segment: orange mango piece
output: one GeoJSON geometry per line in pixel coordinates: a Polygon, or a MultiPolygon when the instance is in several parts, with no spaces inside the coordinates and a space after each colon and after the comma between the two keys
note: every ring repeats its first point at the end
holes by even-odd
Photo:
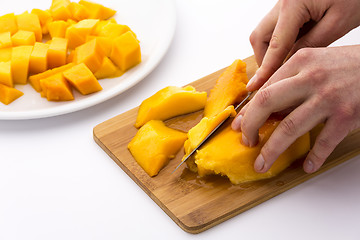
{"type": "Polygon", "coordinates": [[[12,52],[12,48],[10,47],[8,48],[6,48],[0,49],[0,62],[4,62],[9,61],[11,60],[12,52]]]}
{"type": "Polygon", "coordinates": [[[42,90],[40,83],[40,80],[43,79],[47,78],[58,73],[61,73],[66,70],[69,69],[75,65],[76,64],[70,63],[56,68],[50,69],[44,72],[34,75],[30,76],[28,80],[29,80],[29,82],[32,86],[37,92],[41,92],[42,90]]]}
{"type": "Polygon", "coordinates": [[[102,31],[103,27],[109,23],[109,22],[116,23],[117,23],[115,19],[111,18],[113,19],[105,20],[100,20],[94,29],[93,28],[92,35],[99,36],[101,31],[102,31]]]}
{"type": "Polygon", "coordinates": [[[30,58],[33,48],[33,46],[18,46],[12,48],[11,65],[12,74],[13,82],[16,84],[26,84],[27,82],[28,75],[29,69],[29,64],[30,58]]]}
{"type": "Polygon", "coordinates": [[[80,21],[84,19],[88,19],[90,15],[89,11],[88,10],[85,6],[75,2],[71,2],[68,7],[70,11],[73,20],[80,21]]]}
{"type": "Polygon", "coordinates": [[[116,11],[114,10],[97,3],[89,2],[91,1],[80,0],[79,3],[87,8],[90,15],[89,14],[89,18],[94,19],[100,19],[104,20],[109,18],[115,15],[116,11]]]}
{"type": "Polygon", "coordinates": [[[54,20],[62,20],[67,21],[70,17],[71,19],[71,13],[68,6],[70,5],[70,0],[52,0],[52,3],[49,10],[50,10],[51,15],[54,20]]]}
{"type": "Polygon", "coordinates": [[[98,81],[91,71],[89,69],[84,63],[81,63],[63,72],[63,74],[66,80],[73,86],[82,94],[85,95],[96,92],[102,90],[102,88],[98,81]]]}
{"type": "Polygon", "coordinates": [[[123,25],[111,22],[112,21],[108,21],[99,31],[98,29],[98,36],[103,36],[113,38],[120,36],[125,33],[132,30],[126,25],[123,25]]]}
{"type": "Polygon", "coordinates": [[[40,80],[40,84],[42,89],[41,95],[42,97],[46,97],[48,101],[67,101],[72,100],[74,99],[71,88],[69,84],[65,79],[62,73],[57,73],[47,78],[43,79],[40,80]]]}
{"type": "Polygon", "coordinates": [[[4,33],[0,33],[0,49],[5,48],[12,47],[11,33],[9,32],[2,32],[4,33]]]}
{"type": "Polygon", "coordinates": [[[0,16],[0,33],[5,32],[9,32],[12,34],[13,34],[18,31],[18,28],[15,15],[14,13],[8,13],[10,14],[5,14],[7,15],[0,16]]]}
{"type": "Polygon", "coordinates": [[[36,42],[33,48],[33,49],[32,53],[30,57],[29,68],[29,72],[35,74],[43,72],[47,70],[47,57],[49,46],[49,44],[42,43],[38,42],[36,42]]]}
{"type": "Polygon", "coordinates": [[[23,95],[23,92],[20,91],[14,88],[6,86],[7,85],[0,84],[0,100],[3,104],[7,105],[14,101],[15,100],[23,95]]]}
{"type": "Polygon", "coordinates": [[[104,59],[105,55],[102,48],[99,43],[98,39],[94,39],[90,41],[85,43],[86,44],[81,45],[75,49],[74,58],[73,60],[75,64],[85,63],[90,70],[94,73],[101,67],[103,59],[104,59]]]}
{"type": "Polygon", "coordinates": [[[60,38],[54,37],[51,41],[48,51],[48,58],[47,56],[48,64],[48,68],[53,68],[61,66],[66,64],[67,53],[68,45],[68,40],[64,38],[60,38]]]}
{"type": "Polygon", "coordinates": [[[34,32],[22,30],[20,30],[17,32],[11,37],[12,45],[15,46],[29,45],[31,46],[35,44],[36,40],[34,32]]]}
{"type": "Polygon", "coordinates": [[[112,48],[114,39],[109,37],[104,37],[88,35],[86,39],[86,42],[90,41],[96,38],[98,42],[98,43],[103,50],[105,56],[109,57],[111,53],[112,48]]]}
{"type": "Polygon", "coordinates": [[[176,130],[170,128],[166,126],[162,121],[156,120],[152,120],[147,123],[142,127],[138,131],[135,136],[128,145],[128,148],[135,159],[138,163],[145,171],[148,175],[152,177],[157,175],[162,168],[168,163],[170,159],[174,158],[176,154],[181,148],[183,144],[186,139],[186,133],[176,130]]]}
{"type": "Polygon", "coordinates": [[[118,77],[122,75],[124,73],[120,71],[108,57],[104,57],[101,67],[97,70],[94,74],[97,79],[102,79],[107,78],[118,77]]]}
{"type": "Polygon", "coordinates": [[[39,18],[36,14],[25,12],[24,13],[17,15],[16,16],[17,25],[19,30],[22,30],[34,32],[36,39],[36,41],[42,42],[42,27],[41,27],[39,18]]]}
{"type": "Polygon", "coordinates": [[[68,40],[70,49],[74,49],[79,46],[85,43],[86,42],[86,38],[92,31],[95,27],[97,23],[100,20],[96,19],[85,19],[69,27],[66,31],[66,36],[65,36],[68,40]]]}
{"type": "Polygon", "coordinates": [[[5,86],[13,87],[12,75],[11,70],[11,62],[9,61],[5,62],[0,62],[0,84],[7,85],[5,86]]]}
{"type": "Polygon", "coordinates": [[[42,30],[43,35],[44,34],[48,34],[48,30],[47,25],[49,23],[53,20],[51,14],[49,10],[36,9],[32,9],[31,13],[34,14],[36,14],[38,16],[42,30]]]}
{"type": "Polygon", "coordinates": [[[62,20],[56,20],[58,21],[53,21],[48,23],[47,25],[48,31],[51,37],[52,38],[56,37],[61,38],[65,38],[65,34],[67,29],[70,25],[70,23],[66,21],[62,20]]]}

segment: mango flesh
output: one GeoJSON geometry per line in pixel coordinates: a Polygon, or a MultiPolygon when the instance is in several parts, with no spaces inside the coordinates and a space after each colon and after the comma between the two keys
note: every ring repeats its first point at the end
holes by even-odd
{"type": "Polygon", "coordinates": [[[246,63],[240,60],[235,60],[221,75],[217,80],[215,85],[213,89],[211,89],[210,93],[205,106],[204,112],[204,116],[209,117],[214,116],[223,111],[226,107],[230,105],[234,105],[240,102],[245,97],[247,93],[246,86],[248,80],[246,72],[246,63]]]}
{"type": "Polygon", "coordinates": [[[161,169],[167,164],[170,159],[174,158],[176,154],[181,148],[183,144],[187,137],[185,133],[167,127],[162,121],[158,120],[151,120],[141,127],[135,136],[128,145],[128,148],[135,159],[138,163],[145,171],[148,175],[152,177],[158,174],[161,169]]]}
{"type": "Polygon", "coordinates": [[[151,120],[165,120],[176,116],[193,112],[197,111],[203,108],[206,102],[207,92],[197,92],[193,86],[187,86],[183,88],[173,86],[169,86],[159,91],[141,103],[136,120],[135,127],[139,128],[147,122],[151,120]]]}
{"type": "Polygon", "coordinates": [[[200,176],[203,176],[211,174],[217,174],[228,177],[233,184],[237,184],[241,183],[269,178],[275,176],[288,167],[294,161],[306,155],[310,148],[310,135],[307,133],[299,138],[282,154],[280,156],[266,173],[258,173],[254,171],[254,162],[257,156],[259,155],[261,148],[269,138],[271,134],[279,123],[279,120],[270,119],[259,129],[259,136],[260,136],[258,145],[254,147],[246,147],[241,142],[242,134],[232,130],[230,124],[206,143],[203,147],[198,150],[194,157],[198,172],[200,176]]]}
{"type": "Polygon", "coordinates": [[[10,104],[12,102],[23,95],[24,94],[20,91],[14,88],[1,84],[0,85],[0,102],[1,102],[6,105],[10,104]]]}
{"type": "Polygon", "coordinates": [[[11,33],[9,32],[2,32],[4,33],[0,33],[0,49],[12,47],[11,33]]]}

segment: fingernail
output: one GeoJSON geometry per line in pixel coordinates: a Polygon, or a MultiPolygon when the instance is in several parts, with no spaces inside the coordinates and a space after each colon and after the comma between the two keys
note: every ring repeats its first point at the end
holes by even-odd
{"type": "Polygon", "coordinates": [[[310,173],[312,173],[314,170],[314,165],[312,161],[310,160],[306,160],[305,165],[304,163],[304,168],[305,172],[310,173]]]}
{"type": "Polygon", "coordinates": [[[242,136],[242,144],[248,147],[249,147],[249,142],[245,135],[243,133],[242,136]]]}
{"type": "Polygon", "coordinates": [[[237,115],[239,116],[236,116],[234,120],[232,122],[231,126],[234,131],[240,131],[241,129],[241,121],[243,116],[241,115],[237,115]]]}
{"type": "Polygon", "coordinates": [[[251,78],[247,84],[246,89],[247,87],[247,89],[251,87],[257,79],[257,75],[255,72],[255,75],[251,78]]]}
{"type": "Polygon", "coordinates": [[[259,154],[255,161],[254,166],[255,171],[258,172],[262,172],[264,168],[265,162],[264,158],[263,158],[262,154],[259,154]]]}

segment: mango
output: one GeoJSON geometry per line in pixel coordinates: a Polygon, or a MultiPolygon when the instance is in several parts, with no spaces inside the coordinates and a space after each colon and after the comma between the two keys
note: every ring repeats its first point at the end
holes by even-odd
{"type": "Polygon", "coordinates": [[[8,13],[10,14],[5,14],[7,15],[0,16],[0,33],[5,32],[9,32],[12,34],[13,34],[18,31],[18,28],[15,15],[14,13],[8,13]]]}
{"type": "Polygon", "coordinates": [[[40,24],[40,21],[37,15],[32,13],[24,12],[24,13],[17,15],[16,16],[17,25],[19,30],[23,30],[27,31],[34,32],[36,40],[36,41],[41,42],[42,40],[42,28],[40,24]]]}
{"type": "Polygon", "coordinates": [[[1,84],[0,85],[0,100],[3,104],[7,105],[14,101],[15,100],[23,95],[23,92],[20,91],[14,88],[1,84]]]}
{"type": "Polygon", "coordinates": [[[13,87],[12,75],[11,70],[11,62],[9,61],[5,62],[0,62],[0,84],[7,85],[5,86],[13,87]]]}
{"type": "Polygon", "coordinates": [[[129,31],[114,39],[113,46],[110,56],[110,59],[121,69],[119,70],[125,71],[136,65],[141,62],[141,52],[139,42],[132,33],[132,32],[129,31]]]}
{"type": "Polygon", "coordinates": [[[97,36],[99,36],[100,35],[102,31],[104,26],[108,24],[109,22],[113,23],[117,23],[115,19],[113,18],[112,18],[108,20],[100,20],[94,29],[93,28],[92,35],[97,36]]]}
{"type": "Polygon", "coordinates": [[[229,123],[226,128],[217,134],[212,138],[201,148],[195,153],[195,162],[197,166],[199,175],[203,176],[211,174],[217,174],[227,176],[232,183],[235,184],[264,179],[276,176],[297,159],[304,157],[310,149],[310,139],[309,132],[299,138],[275,161],[270,170],[265,173],[258,173],[254,171],[254,163],[256,158],[260,152],[261,148],[268,139],[279,123],[278,120],[270,119],[259,129],[259,142],[256,147],[246,147],[241,142],[242,134],[232,130],[229,123]]]}
{"type": "Polygon", "coordinates": [[[128,145],[128,148],[135,159],[138,163],[145,171],[148,175],[152,177],[157,175],[162,168],[168,163],[170,159],[174,158],[176,154],[181,148],[183,144],[186,139],[186,133],[181,132],[177,130],[172,129],[166,126],[162,121],[156,120],[151,120],[141,127],[134,137],[128,145]]]}
{"type": "Polygon", "coordinates": [[[89,10],[83,5],[80,4],[75,2],[71,2],[68,7],[68,8],[70,11],[72,19],[76,20],[77,21],[81,21],[81,20],[89,18],[90,14],[89,10]]]}
{"type": "Polygon", "coordinates": [[[69,9],[70,1],[71,0],[53,0],[49,10],[50,10],[51,15],[54,20],[62,20],[67,21],[70,17],[71,19],[71,13],[69,9]]]}
{"type": "Polygon", "coordinates": [[[98,81],[91,71],[89,69],[84,63],[81,63],[63,72],[63,74],[66,80],[73,86],[82,94],[85,95],[96,92],[102,90],[102,88],[98,81]]]}
{"type": "Polygon", "coordinates": [[[28,75],[29,69],[29,64],[30,58],[33,48],[33,46],[18,46],[12,48],[11,65],[12,74],[13,82],[16,84],[26,84],[27,82],[28,75]]]}
{"type": "Polygon", "coordinates": [[[41,95],[42,97],[46,97],[48,101],[67,101],[72,100],[74,99],[71,88],[69,84],[65,79],[62,73],[58,73],[56,74],[51,76],[47,78],[43,79],[40,80],[41,89],[42,89],[41,95]]]}
{"type": "Polygon", "coordinates": [[[11,47],[12,47],[11,33],[9,32],[2,32],[4,33],[0,33],[0,49],[11,47]]]}
{"type": "Polygon", "coordinates": [[[105,56],[104,52],[97,39],[94,39],[81,45],[75,49],[74,57],[73,62],[77,64],[84,63],[85,63],[90,70],[94,73],[101,67],[102,63],[103,60],[105,56]]]}
{"type": "Polygon", "coordinates": [[[78,3],[86,7],[90,15],[89,16],[90,19],[100,19],[104,20],[109,18],[115,15],[116,11],[112,9],[106,7],[100,4],[94,3],[89,1],[81,0],[78,3]]]}
{"type": "Polygon", "coordinates": [[[208,99],[205,106],[204,112],[204,116],[209,117],[214,116],[224,110],[227,106],[236,104],[240,102],[247,95],[246,86],[248,79],[246,73],[246,63],[240,60],[235,60],[221,75],[217,80],[215,85],[213,89],[211,89],[208,99]]]}
{"type": "Polygon", "coordinates": [[[52,22],[53,19],[51,15],[50,10],[34,9],[32,9],[31,13],[34,14],[36,14],[38,16],[42,30],[42,34],[48,34],[49,32],[47,26],[48,23],[52,22]]]}
{"type": "Polygon", "coordinates": [[[41,78],[42,79],[49,78],[49,77],[58,73],[61,73],[68,69],[69,69],[75,65],[74,63],[71,63],[55,68],[47,70],[47,71],[30,76],[28,79],[29,82],[32,86],[37,92],[41,92],[42,90],[40,83],[41,78]]]}
{"type": "Polygon", "coordinates": [[[56,20],[58,21],[53,21],[48,23],[47,25],[48,31],[51,37],[52,38],[56,37],[61,38],[65,38],[66,31],[70,24],[68,21],[60,20],[56,20]]]}
{"type": "Polygon", "coordinates": [[[103,36],[113,38],[120,36],[125,33],[132,30],[126,25],[124,25],[118,24],[110,21],[106,21],[108,22],[100,28],[102,29],[97,29],[97,32],[98,36],[103,36]]]}
{"type": "Polygon", "coordinates": [[[114,39],[109,37],[103,37],[88,35],[86,39],[86,42],[88,42],[94,39],[97,39],[97,41],[100,47],[102,48],[105,55],[105,56],[109,57],[110,56],[113,45],[114,39]]]}
{"type": "Polygon", "coordinates": [[[68,47],[68,40],[64,38],[60,38],[54,37],[51,41],[48,51],[47,59],[48,61],[48,68],[53,68],[61,66],[66,64],[67,53],[68,47]]]}
{"type": "Polygon", "coordinates": [[[85,19],[73,25],[66,29],[66,33],[65,36],[68,40],[70,49],[74,49],[79,46],[85,43],[86,41],[86,37],[91,34],[92,31],[95,27],[99,20],[97,19],[85,19]]]}
{"type": "Polygon", "coordinates": [[[15,46],[29,45],[32,46],[35,44],[36,40],[34,32],[22,30],[20,30],[17,32],[11,37],[12,45],[15,46]]]}
{"type": "Polygon", "coordinates": [[[100,67],[94,74],[97,79],[102,79],[107,78],[118,77],[122,75],[124,73],[118,69],[108,57],[104,57],[102,64],[100,67]]]}
{"type": "Polygon", "coordinates": [[[49,46],[49,44],[42,43],[38,42],[37,41],[34,45],[33,50],[30,57],[29,68],[29,72],[35,74],[39,73],[44,72],[47,70],[47,57],[49,46]]]}
{"type": "Polygon", "coordinates": [[[182,88],[180,87],[170,86],[165,88],[164,88],[142,102],[139,108],[137,117],[135,125],[138,128],[142,126],[147,122],[151,120],[165,120],[176,116],[193,112],[197,111],[203,108],[206,102],[207,92],[197,92],[193,86],[187,86],[182,88]]]}
{"type": "Polygon", "coordinates": [[[12,47],[8,47],[10,48],[4,48],[0,49],[0,62],[4,62],[9,61],[11,60],[12,52],[12,47]]]}

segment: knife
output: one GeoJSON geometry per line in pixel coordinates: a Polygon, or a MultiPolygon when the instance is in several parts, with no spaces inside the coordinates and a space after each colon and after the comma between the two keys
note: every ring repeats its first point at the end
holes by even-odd
{"type": "MultiPolygon", "coordinates": [[[[208,140],[230,117],[230,115],[226,118],[215,127],[197,146],[197,147],[192,150],[187,156],[184,160],[182,160],[180,164],[175,168],[172,173],[173,173],[185,162],[208,140]]],[[[235,107],[235,110],[236,112],[245,104],[252,94],[252,92],[248,92],[248,93],[244,99],[235,107]]]]}

